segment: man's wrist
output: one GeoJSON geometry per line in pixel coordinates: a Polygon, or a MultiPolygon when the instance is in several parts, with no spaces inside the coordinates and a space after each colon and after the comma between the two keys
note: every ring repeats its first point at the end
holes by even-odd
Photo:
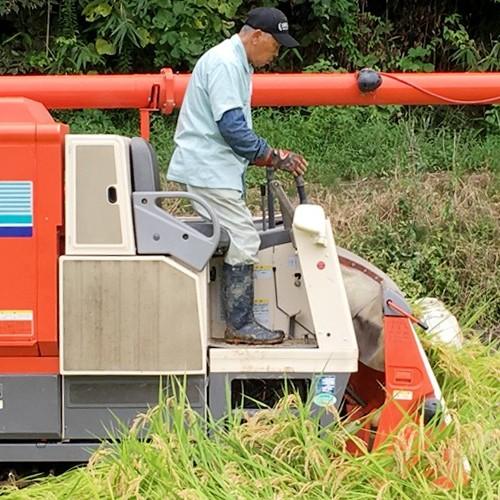
{"type": "Polygon", "coordinates": [[[254,164],[257,166],[269,166],[269,167],[273,166],[273,153],[274,149],[270,147],[269,147],[265,150],[264,154],[255,159],[254,164]]]}

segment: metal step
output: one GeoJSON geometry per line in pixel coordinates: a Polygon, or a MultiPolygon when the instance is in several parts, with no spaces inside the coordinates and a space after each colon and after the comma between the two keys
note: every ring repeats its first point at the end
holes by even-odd
{"type": "Polygon", "coordinates": [[[254,344],[254,345],[239,343],[241,344],[233,344],[225,342],[224,339],[214,338],[209,339],[208,346],[212,348],[235,349],[254,349],[258,348],[273,349],[314,349],[318,347],[315,339],[311,337],[311,339],[307,341],[304,339],[285,339],[282,343],[270,345],[260,344],[254,344]]]}

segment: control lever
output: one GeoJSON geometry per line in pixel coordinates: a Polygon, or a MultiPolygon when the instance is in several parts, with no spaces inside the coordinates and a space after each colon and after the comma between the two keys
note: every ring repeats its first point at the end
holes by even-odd
{"type": "MultiPolygon", "coordinates": [[[[278,180],[272,180],[270,183],[270,189],[267,195],[271,194],[278,199],[279,205],[283,220],[283,224],[286,229],[290,230],[292,226],[294,211],[294,207],[290,201],[283,188],[281,184],[278,180]]],[[[270,229],[272,227],[269,225],[270,229]]]]}
{"type": "Polygon", "coordinates": [[[266,169],[267,198],[268,204],[268,228],[271,229],[275,227],[275,220],[274,201],[274,197],[272,189],[271,184],[274,179],[274,170],[271,166],[266,169]]]}
{"type": "Polygon", "coordinates": [[[300,176],[295,177],[295,180],[300,204],[307,204],[308,202],[307,195],[305,191],[305,184],[304,179],[302,175],[298,175],[300,176]]]}
{"type": "Polygon", "coordinates": [[[266,231],[267,227],[266,218],[266,184],[261,184],[260,187],[260,193],[261,197],[260,200],[262,215],[262,231],[266,231]]]}

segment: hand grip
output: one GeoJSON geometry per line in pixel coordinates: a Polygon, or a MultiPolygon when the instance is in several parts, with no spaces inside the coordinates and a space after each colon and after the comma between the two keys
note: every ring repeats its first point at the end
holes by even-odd
{"type": "Polygon", "coordinates": [[[110,204],[114,204],[116,203],[118,198],[117,194],[117,190],[115,186],[109,186],[107,189],[107,199],[110,204]]]}
{"type": "Polygon", "coordinates": [[[212,236],[206,238],[210,241],[216,246],[218,245],[220,239],[221,233],[221,228],[219,220],[216,214],[207,202],[200,197],[194,194],[185,192],[179,192],[175,191],[173,192],[159,192],[149,193],[155,195],[155,202],[162,199],[169,198],[183,198],[191,200],[189,201],[194,201],[202,206],[208,214],[213,225],[213,232],[212,236]]]}

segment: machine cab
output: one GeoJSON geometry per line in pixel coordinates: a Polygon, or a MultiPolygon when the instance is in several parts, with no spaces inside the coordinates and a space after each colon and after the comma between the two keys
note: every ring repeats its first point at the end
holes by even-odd
{"type": "Polygon", "coordinates": [[[256,291],[254,311],[258,319],[269,327],[283,330],[288,334],[285,343],[274,347],[226,345],[223,340],[224,316],[221,295],[221,268],[228,237],[210,207],[200,197],[181,191],[162,191],[154,151],[144,139],[106,135],[66,135],[66,146],[66,250],[60,261],[61,331],[61,372],[66,375],[198,374],[209,377],[211,386],[224,393],[223,385],[236,378],[284,377],[291,374],[312,378],[314,374],[336,373],[341,392],[350,373],[357,370],[357,345],[330,224],[319,206],[303,205],[297,211],[292,232],[282,226],[262,234],[262,243],[255,275],[256,291]],[[171,213],[162,205],[162,201],[183,198],[200,204],[209,216],[208,221],[198,217],[183,218],[171,213]]]}

